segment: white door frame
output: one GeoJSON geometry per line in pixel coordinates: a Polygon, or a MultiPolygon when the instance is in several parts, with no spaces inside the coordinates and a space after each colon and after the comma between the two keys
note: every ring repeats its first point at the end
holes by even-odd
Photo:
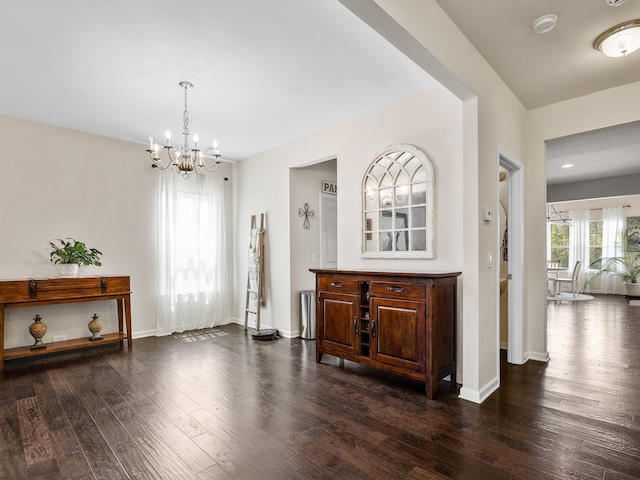
{"type": "MultiPolygon", "coordinates": [[[[524,285],[524,165],[510,153],[498,146],[497,152],[499,165],[507,170],[508,174],[508,299],[508,337],[507,362],[515,364],[521,364],[525,362],[524,353],[523,297],[524,285]]],[[[500,316],[498,311],[497,319],[498,325],[498,346],[500,331],[500,316]]],[[[499,240],[502,236],[498,235],[499,240]]]]}

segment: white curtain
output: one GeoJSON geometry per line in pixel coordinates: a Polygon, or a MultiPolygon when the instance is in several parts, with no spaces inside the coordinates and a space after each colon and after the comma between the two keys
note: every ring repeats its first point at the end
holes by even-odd
{"type": "MultiPolygon", "coordinates": [[[[620,206],[616,207],[603,208],[603,223],[602,258],[619,257],[623,255],[623,248],[621,240],[622,231],[624,230],[624,224],[623,207],[620,206]]],[[[626,289],[620,277],[609,274],[605,274],[601,276],[601,285],[600,292],[607,294],[613,294],[626,295],[626,289]]]]}
{"type": "Polygon", "coordinates": [[[156,332],[157,336],[214,326],[229,318],[232,291],[227,246],[223,179],[219,177],[192,174],[187,180],[172,170],[159,172],[158,224],[159,228],[159,254],[158,277],[159,297],[156,332]]]}
{"type": "Polygon", "coordinates": [[[584,281],[586,271],[590,262],[589,259],[589,226],[590,212],[586,209],[569,212],[569,216],[573,221],[573,226],[569,236],[569,277],[571,276],[574,267],[577,261],[581,261],[582,265],[578,279],[578,285],[581,287],[584,281]]]}

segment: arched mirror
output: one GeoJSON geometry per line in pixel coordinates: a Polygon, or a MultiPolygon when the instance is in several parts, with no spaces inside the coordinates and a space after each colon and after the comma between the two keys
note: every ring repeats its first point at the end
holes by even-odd
{"type": "Polygon", "coordinates": [[[398,144],[389,147],[376,156],[366,171],[362,183],[362,256],[380,258],[434,258],[433,236],[434,216],[434,177],[433,166],[427,155],[412,145],[398,144]]]}

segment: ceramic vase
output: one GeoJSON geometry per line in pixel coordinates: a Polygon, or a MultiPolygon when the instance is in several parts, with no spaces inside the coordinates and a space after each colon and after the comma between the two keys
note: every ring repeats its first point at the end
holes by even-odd
{"type": "Polygon", "coordinates": [[[102,322],[98,320],[99,316],[94,313],[92,320],[88,323],[88,327],[92,335],[89,339],[93,341],[96,340],[102,340],[103,338],[99,333],[103,326],[102,322]]]}
{"type": "Polygon", "coordinates": [[[42,342],[42,338],[43,338],[47,330],[47,325],[41,321],[41,316],[37,315],[33,318],[34,322],[29,327],[29,331],[31,335],[35,340],[34,344],[31,348],[31,350],[46,348],[46,344],[42,342]]]}
{"type": "Polygon", "coordinates": [[[79,266],[78,264],[57,264],[55,265],[58,277],[78,277],[79,266]]]}

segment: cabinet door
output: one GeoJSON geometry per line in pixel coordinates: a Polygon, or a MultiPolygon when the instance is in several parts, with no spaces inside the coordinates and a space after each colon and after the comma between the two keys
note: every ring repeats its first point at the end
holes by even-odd
{"type": "Polygon", "coordinates": [[[426,358],[425,306],[424,302],[418,302],[381,298],[372,298],[372,357],[375,361],[397,367],[423,372],[425,371],[426,358]]]}
{"type": "Polygon", "coordinates": [[[349,295],[324,292],[320,292],[319,297],[317,317],[319,321],[318,328],[318,341],[323,350],[330,354],[334,353],[338,355],[342,354],[355,355],[357,350],[357,323],[358,301],[357,295],[349,295]]]}

